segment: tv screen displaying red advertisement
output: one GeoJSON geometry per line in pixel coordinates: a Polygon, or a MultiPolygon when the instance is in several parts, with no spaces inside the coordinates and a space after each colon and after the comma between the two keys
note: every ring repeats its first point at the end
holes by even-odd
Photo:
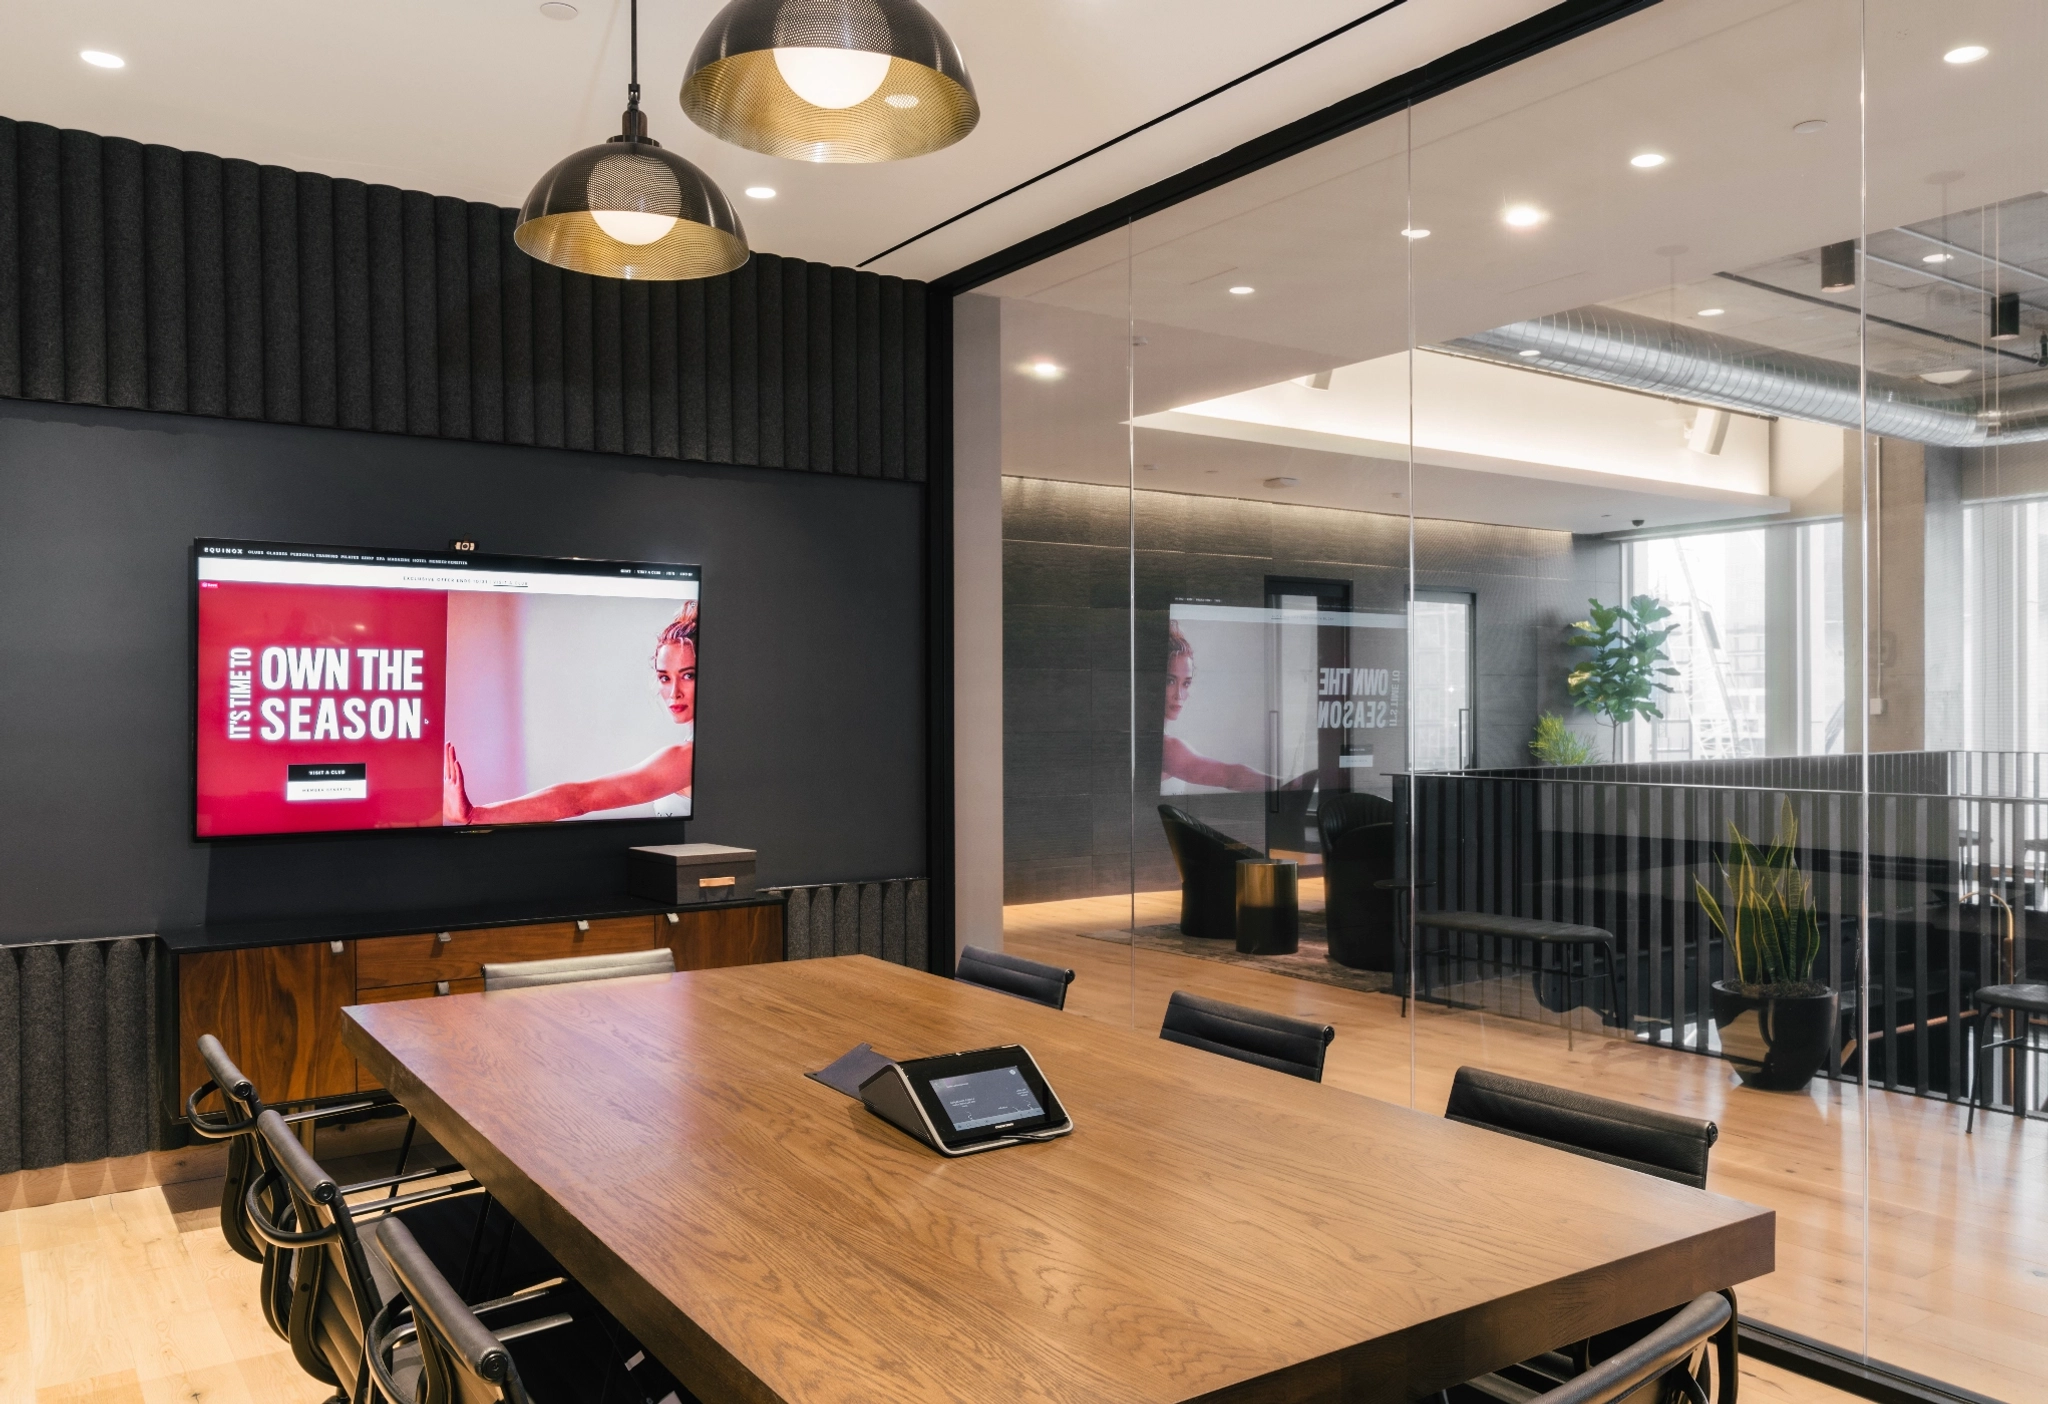
{"type": "Polygon", "coordinates": [[[409,828],[469,827],[690,816],[693,806],[700,573],[695,566],[204,540],[196,542],[195,835],[210,838],[409,828]]]}

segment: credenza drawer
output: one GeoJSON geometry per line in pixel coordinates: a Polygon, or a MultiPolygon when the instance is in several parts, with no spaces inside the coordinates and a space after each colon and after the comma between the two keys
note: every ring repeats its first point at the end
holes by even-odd
{"type": "Polygon", "coordinates": [[[575,923],[554,923],[368,939],[358,943],[357,984],[368,1003],[370,990],[480,979],[484,963],[523,961],[640,950],[668,944],[666,922],[657,934],[657,918],[632,917],[592,920],[582,929],[575,923]]]}
{"type": "Polygon", "coordinates": [[[483,989],[482,977],[472,977],[408,985],[388,986],[360,990],[356,1002],[360,1004],[369,1004],[426,998],[438,996],[479,992],[483,989]]]}

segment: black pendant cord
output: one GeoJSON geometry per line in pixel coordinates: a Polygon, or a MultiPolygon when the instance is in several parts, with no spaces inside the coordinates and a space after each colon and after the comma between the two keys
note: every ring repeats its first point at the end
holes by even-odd
{"type": "Polygon", "coordinates": [[[637,0],[629,0],[629,75],[628,104],[622,119],[622,139],[630,143],[656,144],[648,137],[646,120],[640,109],[640,87],[637,74],[637,0]]]}

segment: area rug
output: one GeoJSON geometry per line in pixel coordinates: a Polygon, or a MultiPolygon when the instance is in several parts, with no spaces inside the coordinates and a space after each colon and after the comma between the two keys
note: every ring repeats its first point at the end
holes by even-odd
{"type": "Polygon", "coordinates": [[[1361,992],[1376,993],[1389,991],[1393,987],[1390,973],[1351,969],[1328,959],[1326,931],[1319,913],[1302,912],[1298,952],[1286,955],[1248,955],[1239,953],[1232,942],[1188,937],[1175,924],[1139,927],[1134,931],[1118,929],[1080,933],[1090,939],[1147,950],[1192,957],[1267,971],[1275,974],[1361,992]]]}

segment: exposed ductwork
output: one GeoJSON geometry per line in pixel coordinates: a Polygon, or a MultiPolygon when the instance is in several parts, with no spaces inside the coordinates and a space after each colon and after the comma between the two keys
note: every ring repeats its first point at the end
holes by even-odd
{"type": "Polygon", "coordinates": [[[1444,349],[1575,376],[1604,384],[1702,402],[1751,413],[1789,417],[1944,447],[1971,448],[2048,440],[2048,373],[1997,381],[1987,396],[1889,374],[1869,373],[1867,420],[1856,366],[1751,343],[1600,306],[1591,306],[1500,327],[1448,343],[1444,349]]]}

